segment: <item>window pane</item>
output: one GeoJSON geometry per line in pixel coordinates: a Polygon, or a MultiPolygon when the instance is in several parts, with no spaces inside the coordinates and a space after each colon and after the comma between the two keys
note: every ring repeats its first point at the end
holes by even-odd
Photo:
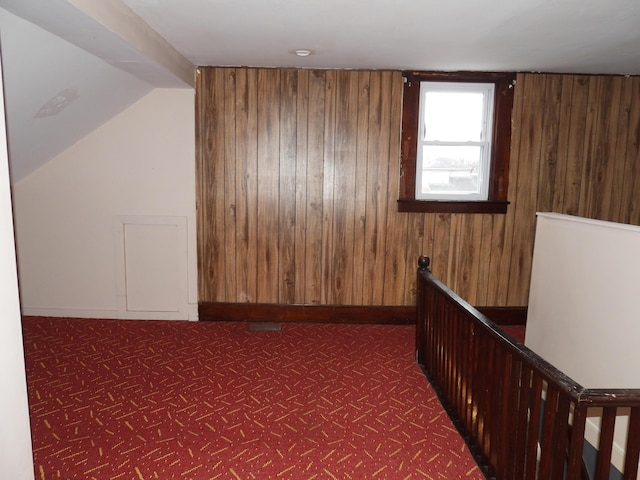
{"type": "Polygon", "coordinates": [[[421,194],[444,193],[457,194],[480,193],[479,171],[481,166],[482,146],[436,146],[424,145],[423,150],[421,194]]]}
{"type": "Polygon", "coordinates": [[[426,91],[423,110],[424,114],[424,141],[482,141],[483,120],[484,112],[483,106],[484,94],[479,92],[454,92],[426,91]]]}

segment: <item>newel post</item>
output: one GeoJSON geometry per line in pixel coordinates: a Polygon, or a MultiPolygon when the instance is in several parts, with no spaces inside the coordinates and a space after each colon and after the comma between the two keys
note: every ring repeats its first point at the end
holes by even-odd
{"type": "Polygon", "coordinates": [[[422,273],[426,272],[430,272],[430,261],[429,257],[425,255],[421,255],[418,260],[417,282],[416,289],[416,346],[416,360],[419,365],[424,366],[425,354],[426,331],[425,314],[425,288],[424,284],[425,280],[422,278],[422,273]]]}
{"type": "Polygon", "coordinates": [[[430,259],[429,257],[425,255],[421,255],[418,260],[418,267],[419,271],[431,271],[430,268],[430,259]]]}

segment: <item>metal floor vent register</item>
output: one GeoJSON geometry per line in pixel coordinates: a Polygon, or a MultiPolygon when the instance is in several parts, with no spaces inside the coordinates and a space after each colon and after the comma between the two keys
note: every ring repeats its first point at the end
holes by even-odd
{"type": "Polygon", "coordinates": [[[252,331],[281,331],[281,325],[279,324],[267,323],[249,323],[249,330],[252,331]]]}

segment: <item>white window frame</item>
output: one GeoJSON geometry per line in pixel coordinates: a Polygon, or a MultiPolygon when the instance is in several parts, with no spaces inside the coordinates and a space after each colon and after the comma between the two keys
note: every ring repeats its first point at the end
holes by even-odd
{"type": "Polygon", "coordinates": [[[420,92],[419,120],[417,146],[415,194],[415,198],[419,200],[464,200],[479,201],[488,200],[490,179],[492,138],[493,138],[495,83],[420,81],[420,92]],[[424,141],[425,120],[424,101],[427,92],[433,91],[448,92],[467,92],[482,93],[484,98],[483,107],[483,127],[480,141],[455,142],[445,141],[424,141]],[[478,193],[450,193],[446,192],[422,193],[422,172],[423,148],[428,145],[459,146],[481,146],[481,155],[478,181],[479,185],[478,193]]]}

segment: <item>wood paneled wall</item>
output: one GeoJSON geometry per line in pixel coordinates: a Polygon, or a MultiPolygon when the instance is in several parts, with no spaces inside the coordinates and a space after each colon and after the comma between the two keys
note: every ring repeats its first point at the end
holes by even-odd
{"type": "Polygon", "coordinates": [[[353,305],[414,305],[416,260],[422,252],[431,256],[434,273],[474,305],[526,306],[533,247],[536,211],[553,211],[640,225],[640,77],[519,74],[515,93],[508,211],[506,215],[397,213],[396,204],[398,189],[402,81],[401,72],[383,71],[206,68],[199,69],[196,97],[196,111],[199,302],[353,305]]]}

